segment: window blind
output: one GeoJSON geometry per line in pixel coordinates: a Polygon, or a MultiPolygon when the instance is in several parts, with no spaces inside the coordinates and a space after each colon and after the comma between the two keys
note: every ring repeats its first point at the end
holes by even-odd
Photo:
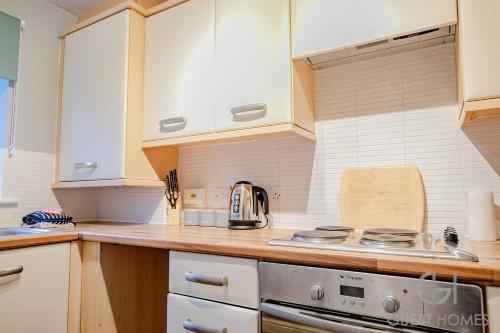
{"type": "Polygon", "coordinates": [[[20,43],[21,21],[18,19],[2,12],[0,12],[0,77],[13,81],[18,81],[18,71],[19,51],[20,43]]]}

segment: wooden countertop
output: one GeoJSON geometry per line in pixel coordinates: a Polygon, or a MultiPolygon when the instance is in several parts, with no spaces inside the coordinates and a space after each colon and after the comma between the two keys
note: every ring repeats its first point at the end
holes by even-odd
{"type": "Polygon", "coordinates": [[[268,240],[275,238],[289,237],[295,231],[282,229],[238,231],[218,228],[145,224],[134,224],[110,222],[93,222],[91,223],[79,223],[75,229],[49,235],[18,237],[11,240],[0,240],[0,249],[37,245],[81,239],[91,241],[195,252],[262,259],[272,261],[333,268],[358,270],[412,276],[419,276],[428,272],[435,272],[438,277],[448,279],[457,274],[459,281],[464,281],[500,285],[500,241],[492,242],[471,242],[480,262],[472,262],[387,255],[366,254],[350,252],[305,249],[265,245],[268,240]]]}
{"type": "Polygon", "coordinates": [[[42,245],[65,242],[71,241],[79,239],[79,233],[75,228],[70,230],[60,231],[58,230],[50,233],[32,234],[20,235],[5,237],[0,238],[0,250],[4,250],[25,247],[42,245]]]}

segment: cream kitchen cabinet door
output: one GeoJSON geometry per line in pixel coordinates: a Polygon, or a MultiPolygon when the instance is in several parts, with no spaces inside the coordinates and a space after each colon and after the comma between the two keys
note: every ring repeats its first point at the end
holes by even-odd
{"type": "Polygon", "coordinates": [[[459,0],[459,34],[461,71],[463,84],[463,100],[470,101],[500,97],[500,22],[499,18],[500,10],[500,1],[496,0],[484,0],[480,1],[468,0],[459,0]]]}
{"type": "Polygon", "coordinates": [[[145,151],[141,147],[143,135],[144,50],[145,18],[135,10],[128,9],[68,34],[64,35],[64,59],[62,80],[62,100],[60,114],[59,158],[57,179],[52,187],[141,186],[165,186],[160,179],[168,170],[177,167],[177,152],[176,148],[145,151]]]}
{"type": "Polygon", "coordinates": [[[108,179],[125,178],[124,158],[125,152],[125,133],[127,98],[128,43],[130,11],[123,11],[108,18],[66,36],[64,48],[64,64],[59,167],[59,181],[108,179]]]}
{"type": "Polygon", "coordinates": [[[8,274],[0,278],[0,332],[18,333],[39,332],[62,333],[67,331],[69,273],[70,243],[57,244],[0,251],[0,270],[8,274]],[[22,268],[22,272],[14,273],[22,268]]]}
{"type": "Polygon", "coordinates": [[[167,313],[167,333],[174,333],[197,332],[222,332],[255,333],[259,333],[259,315],[258,311],[233,306],[169,293],[168,298],[167,313]]]}
{"type": "Polygon", "coordinates": [[[216,0],[215,32],[216,38],[216,111],[215,126],[217,131],[222,131],[292,122],[291,99],[291,76],[289,22],[289,0],[216,0]]]}
{"type": "Polygon", "coordinates": [[[144,141],[214,132],[215,87],[215,0],[191,0],[155,15],[146,19],[145,64],[144,141]]]}
{"type": "Polygon", "coordinates": [[[457,19],[456,0],[313,0],[291,0],[291,22],[292,58],[296,59],[363,44],[437,27],[445,26],[456,23],[457,19]]]}
{"type": "Polygon", "coordinates": [[[500,287],[486,287],[487,311],[489,315],[488,320],[489,318],[489,332],[500,332],[500,319],[497,314],[500,313],[500,287]]]}

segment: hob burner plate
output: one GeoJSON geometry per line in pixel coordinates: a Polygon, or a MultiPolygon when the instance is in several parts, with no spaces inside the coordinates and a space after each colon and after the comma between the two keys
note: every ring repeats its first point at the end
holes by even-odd
{"type": "Polygon", "coordinates": [[[345,226],[319,226],[321,227],[317,227],[316,230],[327,231],[335,231],[348,232],[352,232],[355,230],[351,227],[345,226]]]}
{"type": "Polygon", "coordinates": [[[363,234],[366,235],[370,234],[371,235],[379,235],[384,234],[402,236],[412,236],[414,237],[418,235],[418,232],[414,230],[407,229],[391,228],[373,228],[369,229],[365,229],[363,234]]]}
{"type": "Polygon", "coordinates": [[[321,243],[326,243],[343,242],[348,236],[348,232],[334,231],[308,230],[310,231],[303,231],[295,232],[292,239],[296,241],[306,242],[321,243]]]}
{"type": "Polygon", "coordinates": [[[364,234],[361,239],[360,243],[366,246],[373,247],[388,247],[407,248],[412,247],[416,245],[415,237],[411,236],[400,235],[388,234],[364,234]]]}

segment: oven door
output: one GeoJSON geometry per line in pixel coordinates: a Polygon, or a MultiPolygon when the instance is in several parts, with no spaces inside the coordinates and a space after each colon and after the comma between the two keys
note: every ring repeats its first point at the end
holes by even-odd
{"type": "Polygon", "coordinates": [[[326,314],[280,305],[268,303],[261,303],[260,307],[261,311],[262,328],[261,333],[380,333],[384,332],[405,333],[421,333],[425,331],[406,328],[393,327],[388,324],[378,323],[326,314]]]}

